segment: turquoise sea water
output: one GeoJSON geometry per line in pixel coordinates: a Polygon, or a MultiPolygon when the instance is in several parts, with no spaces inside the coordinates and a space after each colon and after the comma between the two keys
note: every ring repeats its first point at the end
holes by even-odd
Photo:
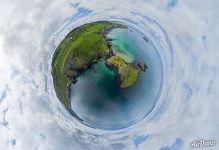
{"type": "Polygon", "coordinates": [[[137,46],[133,39],[132,35],[129,34],[131,33],[127,30],[121,29],[114,29],[112,33],[111,31],[108,35],[108,38],[113,39],[112,44],[112,46],[114,53],[118,55],[123,58],[126,62],[131,63],[135,60],[135,58],[137,51],[137,46]]]}
{"type": "Polygon", "coordinates": [[[77,83],[71,87],[71,98],[72,108],[84,121],[83,123],[96,128],[107,129],[118,129],[130,126],[131,125],[144,118],[153,108],[157,101],[162,85],[162,64],[159,56],[153,44],[150,40],[147,41],[143,39],[143,35],[135,31],[124,29],[114,29],[108,34],[108,38],[112,39],[112,45],[113,51],[122,57],[128,62],[136,63],[135,58],[137,61],[145,62],[149,68],[146,72],[141,72],[139,77],[133,87],[124,90],[119,88],[116,82],[116,77],[113,71],[109,69],[105,66],[104,60],[100,61],[87,71],[80,76],[77,83]]]}

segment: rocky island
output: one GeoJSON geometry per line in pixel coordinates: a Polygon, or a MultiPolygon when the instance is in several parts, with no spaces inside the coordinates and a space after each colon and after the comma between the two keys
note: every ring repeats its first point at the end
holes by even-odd
{"type": "Polygon", "coordinates": [[[59,45],[55,51],[52,62],[52,71],[54,87],[58,98],[63,104],[71,113],[75,115],[71,109],[70,94],[70,88],[71,84],[77,84],[78,77],[87,70],[91,68],[93,64],[94,64],[101,60],[105,61],[107,67],[108,67],[114,71],[117,77],[119,86],[120,88],[125,89],[133,86],[137,79],[141,71],[146,71],[147,65],[143,62],[138,62],[138,65],[134,66],[134,64],[126,62],[122,57],[118,56],[112,51],[110,41],[105,35],[111,30],[115,28],[126,28],[128,27],[118,22],[100,21],[83,25],[76,28],[69,33],[63,40],[59,45]]]}

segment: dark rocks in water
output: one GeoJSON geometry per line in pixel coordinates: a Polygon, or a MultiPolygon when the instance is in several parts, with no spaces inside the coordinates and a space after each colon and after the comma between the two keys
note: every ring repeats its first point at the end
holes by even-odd
{"type": "Polygon", "coordinates": [[[145,72],[148,68],[148,66],[144,63],[139,62],[138,65],[138,66],[140,70],[145,72]]]}
{"type": "Polygon", "coordinates": [[[77,79],[75,78],[71,78],[71,82],[74,84],[77,83],[77,79]]]}
{"type": "Polygon", "coordinates": [[[145,37],[142,38],[147,42],[148,42],[148,39],[145,37]]]}
{"type": "Polygon", "coordinates": [[[109,42],[114,40],[112,39],[107,39],[108,42],[109,40],[109,42]]]}

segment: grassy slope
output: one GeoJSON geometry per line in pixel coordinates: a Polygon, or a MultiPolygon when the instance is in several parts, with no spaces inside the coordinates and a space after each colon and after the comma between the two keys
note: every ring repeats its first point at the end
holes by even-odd
{"type": "Polygon", "coordinates": [[[137,79],[140,72],[139,69],[134,68],[131,64],[127,64],[120,56],[115,56],[117,55],[113,56],[107,59],[107,61],[108,65],[113,66],[117,68],[120,75],[120,87],[122,88],[126,88],[130,87],[134,84],[137,79]]]}
{"type": "Polygon", "coordinates": [[[66,62],[69,61],[69,56],[72,55],[76,59],[72,59],[73,63],[75,66],[75,68],[80,69],[97,55],[97,54],[104,55],[108,52],[108,48],[107,43],[104,39],[102,32],[104,28],[112,24],[110,23],[112,22],[96,22],[94,23],[86,24],[75,29],[68,34],[60,44],[57,48],[53,56],[52,69],[54,84],[55,89],[58,97],[67,109],[71,110],[70,106],[69,93],[69,86],[71,85],[70,78],[66,77],[66,73],[73,75],[75,74],[75,71],[71,72],[66,69],[66,62]]]}

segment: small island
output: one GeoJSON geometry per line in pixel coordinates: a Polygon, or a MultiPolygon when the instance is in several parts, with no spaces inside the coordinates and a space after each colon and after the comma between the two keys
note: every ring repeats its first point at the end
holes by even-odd
{"type": "MultiPolygon", "coordinates": [[[[118,76],[118,81],[121,88],[124,89],[133,86],[133,85],[137,79],[141,70],[143,71],[147,71],[144,69],[143,69],[140,67],[137,68],[137,67],[132,66],[132,64],[126,63],[120,56],[116,56],[116,55],[107,59],[107,64],[108,66],[116,69],[118,76]]],[[[139,64],[141,64],[140,62],[139,64]]]]}
{"type": "Polygon", "coordinates": [[[85,24],[74,29],[67,35],[59,45],[55,51],[52,62],[52,71],[54,87],[58,98],[69,111],[73,113],[71,109],[70,94],[70,86],[73,84],[77,84],[78,77],[87,70],[91,68],[93,64],[94,64],[101,60],[105,60],[106,66],[113,70],[117,76],[118,82],[120,88],[125,89],[133,86],[137,79],[141,71],[146,71],[147,65],[143,62],[138,62],[138,65],[134,66],[134,64],[125,62],[123,58],[114,54],[111,48],[111,40],[106,38],[106,34],[110,31],[115,28],[127,28],[127,26],[122,24],[118,22],[108,21],[100,21],[86,24],[85,24]]]}

